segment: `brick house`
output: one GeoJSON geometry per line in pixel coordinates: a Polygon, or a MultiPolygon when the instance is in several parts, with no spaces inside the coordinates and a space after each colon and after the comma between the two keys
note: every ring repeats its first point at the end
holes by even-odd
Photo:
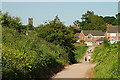
{"type": "Polygon", "coordinates": [[[107,26],[107,30],[106,37],[109,38],[111,44],[113,44],[115,42],[116,44],[119,40],[120,42],[120,26],[107,26]]]}
{"type": "Polygon", "coordinates": [[[82,30],[79,36],[79,41],[82,40],[86,41],[85,42],[86,45],[87,43],[87,46],[97,45],[102,44],[103,41],[101,41],[104,37],[105,39],[105,36],[106,32],[99,31],[95,30],[82,30]],[[97,40],[97,41],[96,42],[96,40],[97,40]]]}
{"type": "Polygon", "coordinates": [[[120,30],[120,27],[118,26],[107,26],[107,31],[105,32],[94,30],[82,30],[80,34],[79,35],[79,41],[82,40],[84,40],[86,45],[89,46],[95,45],[99,45],[103,44],[104,37],[105,38],[109,38],[111,44],[114,44],[112,43],[120,41],[120,32],[119,34],[120,30]]]}

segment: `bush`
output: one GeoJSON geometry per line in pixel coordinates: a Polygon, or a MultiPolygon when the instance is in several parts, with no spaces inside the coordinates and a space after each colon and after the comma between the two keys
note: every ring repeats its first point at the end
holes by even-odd
{"type": "Polygon", "coordinates": [[[7,28],[3,28],[2,31],[3,36],[2,37],[3,41],[2,42],[3,46],[2,47],[2,60],[3,64],[2,68],[3,74],[3,79],[7,79],[19,78],[23,79],[27,78],[44,77],[46,78],[52,76],[52,74],[60,69],[60,65],[61,67],[66,63],[68,63],[68,55],[63,48],[62,48],[58,45],[54,45],[53,43],[49,43],[44,40],[43,39],[36,36],[37,35],[35,31],[31,31],[33,32],[31,34],[27,36],[23,34],[19,34],[16,30],[7,28]],[[56,69],[58,70],[55,70],[56,69]]]}
{"type": "Polygon", "coordinates": [[[75,54],[75,58],[78,63],[80,59],[82,59],[85,54],[88,47],[83,45],[75,45],[76,49],[74,52],[75,54]]]}
{"type": "Polygon", "coordinates": [[[118,69],[118,64],[119,66],[118,59],[118,44],[112,44],[114,45],[110,45],[110,47],[106,47],[100,46],[95,48],[94,54],[92,56],[93,60],[91,61],[97,63],[97,64],[94,69],[95,78],[111,78],[109,79],[116,78],[120,78],[119,72],[118,69]]]}

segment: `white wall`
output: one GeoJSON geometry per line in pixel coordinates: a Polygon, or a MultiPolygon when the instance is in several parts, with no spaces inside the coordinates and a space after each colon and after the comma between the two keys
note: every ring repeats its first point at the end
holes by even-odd
{"type": "Polygon", "coordinates": [[[110,33],[110,36],[114,36],[115,38],[116,34],[117,33],[110,33]]]}

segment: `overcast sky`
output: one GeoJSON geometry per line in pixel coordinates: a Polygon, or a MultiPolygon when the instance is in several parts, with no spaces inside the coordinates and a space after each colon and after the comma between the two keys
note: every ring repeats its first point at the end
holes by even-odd
{"type": "MultiPolygon", "coordinates": [[[[38,1],[40,2],[29,2],[28,1],[28,0],[24,0],[25,1],[27,1],[27,2],[14,2],[14,0],[10,0],[9,1],[8,3],[8,0],[2,0],[2,9],[3,13],[8,12],[11,16],[15,16],[20,17],[22,23],[26,25],[27,23],[28,25],[28,19],[29,17],[33,17],[34,22],[34,26],[37,26],[44,23],[44,22],[49,20],[53,20],[56,15],[58,15],[61,21],[64,22],[65,25],[72,25],[75,20],[81,20],[82,14],[86,13],[88,11],[86,10],[95,11],[93,12],[97,15],[104,16],[115,16],[118,12],[118,3],[117,1],[119,0],[109,0],[109,2],[88,2],[85,0],[86,2],[83,2],[82,3],[83,0],[81,0],[81,2],[42,2],[38,1]],[[11,1],[13,2],[9,2],[11,1]]],[[[30,0],[29,0],[29,1],[32,1],[30,0]]],[[[36,1],[38,0],[34,0],[36,1]]],[[[46,1],[48,0],[44,0],[46,1]]]]}

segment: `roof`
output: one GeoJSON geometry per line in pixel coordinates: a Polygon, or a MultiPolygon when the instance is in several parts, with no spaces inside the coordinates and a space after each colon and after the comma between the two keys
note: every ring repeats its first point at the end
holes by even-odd
{"type": "Polygon", "coordinates": [[[107,34],[108,33],[115,33],[120,32],[120,26],[108,26],[107,34]]]}
{"type": "Polygon", "coordinates": [[[92,34],[94,36],[104,36],[105,32],[100,31],[96,30],[83,30],[83,33],[86,37],[88,34],[92,34]]]}
{"type": "Polygon", "coordinates": [[[97,41],[103,41],[105,38],[102,37],[96,40],[97,41]]]}

